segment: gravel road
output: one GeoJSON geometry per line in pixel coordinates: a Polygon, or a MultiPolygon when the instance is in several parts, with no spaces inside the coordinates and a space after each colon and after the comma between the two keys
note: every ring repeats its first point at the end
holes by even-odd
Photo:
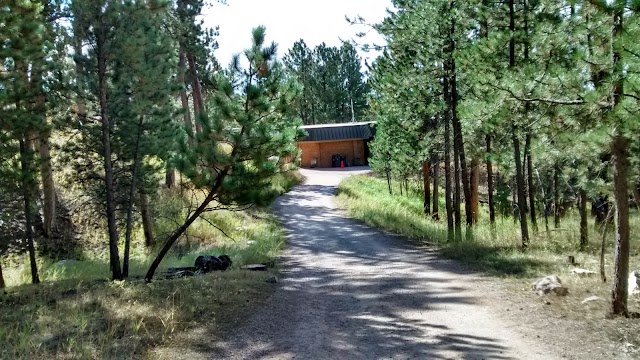
{"type": "Polygon", "coordinates": [[[283,273],[279,288],[261,309],[217,346],[212,358],[251,359],[503,359],[555,359],[556,355],[545,353],[545,348],[532,339],[519,334],[513,322],[501,320],[491,302],[501,295],[485,285],[487,280],[463,270],[455,263],[441,259],[429,251],[412,245],[405,239],[373,229],[347,217],[333,202],[336,185],[347,175],[362,173],[361,168],[344,171],[302,170],[308,180],[277,201],[273,207],[288,231],[288,246],[282,260],[283,273]]]}

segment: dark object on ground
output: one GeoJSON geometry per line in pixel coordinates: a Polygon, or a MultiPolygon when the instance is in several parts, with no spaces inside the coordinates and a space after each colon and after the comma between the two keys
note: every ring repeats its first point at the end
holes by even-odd
{"type": "Polygon", "coordinates": [[[264,264],[249,264],[251,265],[247,265],[240,267],[245,270],[256,271],[267,271],[267,266],[264,264]]]}
{"type": "Polygon", "coordinates": [[[347,167],[348,165],[347,166],[346,156],[342,155],[337,155],[337,154],[332,156],[332,167],[336,168],[337,167],[341,167],[342,163],[344,163],[344,166],[347,167]]]}
{"type": "Polygon", "coordinates": [[[265,280],[265,282],[273,284],[275,284],[279,282],[277,277],[275,276],[271,276],[265,280]]]}
{"type": "Polygon", "coordinates": [[[231,259],[226,255],[221,255],[217,257],[215,256],[199,256],[196,260],[194,265],[197,272],[204,273],[208,273],[214,271],[224,271],[228,269],[232,264],[231,259]]]}

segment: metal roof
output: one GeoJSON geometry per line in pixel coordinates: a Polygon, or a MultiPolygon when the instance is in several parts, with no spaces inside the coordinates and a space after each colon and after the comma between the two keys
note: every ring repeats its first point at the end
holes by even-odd
{"type": "Polygon", "coordinates": [[[302,126],[302,129],[306,131],[308,135],[302,141],[310,142],[317,141],[334,141],[352,139],[369,139],[373,138],[372,122],[361,122],[357,123],[328,124],[302,126]]]}

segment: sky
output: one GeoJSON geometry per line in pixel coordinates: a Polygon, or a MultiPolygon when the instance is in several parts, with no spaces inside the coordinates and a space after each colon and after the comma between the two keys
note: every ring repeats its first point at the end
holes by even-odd
{"type": "MultiPolygon", "coordinates": [[[[205,26],[209,27],[220,26],[220,35],[218,39],[219,47],[215,54],[222,66],[227,67],[234,53],[240,53],[250,45],[251,29],[262,24],[266,27],[268,43],[275,41],[278,45],[278,57],[282,58],[297,40],[302,39],[312,48],[324,42],[330,46],[340,46],[342,40],[356,40],[359,44],[366,43],[384,44],[382,38],[371,27],[350,25],[345,19],[345,15],[350,17],[361,16],[369,23],[379,23],[386,15],[386,9],[392,7],[391,0],[228,0],[226,5],[216,3],[204,11],[205,26]],[[362,31],[368,35],[362,39],[355,36],[362,31]]],[[[373,59],[378,55],[373,52],[368,53],[361,52],[362,58],[373,59]]]]}

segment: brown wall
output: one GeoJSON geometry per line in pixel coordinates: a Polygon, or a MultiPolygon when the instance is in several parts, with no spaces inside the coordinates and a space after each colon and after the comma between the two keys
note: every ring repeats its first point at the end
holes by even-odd
{"type": "Polygon", "coordinates": [[[331,159],[333,155],[341,155],[346,156],[348,166],[360,165],[364,165],[366,161],[365,157],[364,140],[360,139],[354,140],[331,141],[325,142],[300,142],[298,145],[302,152],[301,159],[301,167],[311,167],[312,159],[317,159],[317,167],[322,168],[331,168],[331,159]]]}

